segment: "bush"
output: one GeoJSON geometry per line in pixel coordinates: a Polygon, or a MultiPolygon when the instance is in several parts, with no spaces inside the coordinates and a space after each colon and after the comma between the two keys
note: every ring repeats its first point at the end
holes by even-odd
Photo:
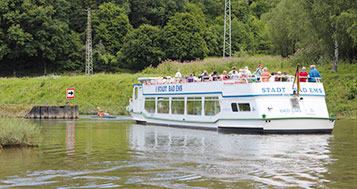
{"type": "Polygon", "coordinates": [[[10,119],[0,118],[0,146],[35,146],[39,144],[40,140],[40,129],[29,121],[20,119],[10,119]]]}

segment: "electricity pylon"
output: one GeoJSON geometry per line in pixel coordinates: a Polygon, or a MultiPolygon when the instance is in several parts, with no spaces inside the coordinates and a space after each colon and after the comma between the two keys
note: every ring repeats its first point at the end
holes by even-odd
{"type": "Polygon", "coordinates": [[[86,75],[90,75],[93,74],[93,65],[92,48],[92,38],[91,21],[91,9],[89,8],[85,11],[87,11],[87,31],[86,48],[86,62],[85,73],[86,75]]]}
{"type": "Polygon", "coordinates": [[[223,58],[227,57],[231,57],[232,56],[231,45],[231,0],[225,0],[225,8],[224,25],[224,35],[223,52],[223,58]]]}

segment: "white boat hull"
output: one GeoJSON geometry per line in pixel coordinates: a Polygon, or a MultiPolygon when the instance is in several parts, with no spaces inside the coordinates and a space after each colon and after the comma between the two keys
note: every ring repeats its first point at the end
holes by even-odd
{"type": "Polygon", "coordinates": [[[166,126],[173,127],[196,128],[201,129],[216,130],[226,132],[251,133],[331,133],[334,127],[335,119],[318,119],[310,118],[288,119],[272,119],[250,120],[219,120],[216,122],[201,122],[179,121],[162,119],[148,118],[145,116],[140,114],[132,113],[132,118],[139,123],[145,124],[166,126]]]}

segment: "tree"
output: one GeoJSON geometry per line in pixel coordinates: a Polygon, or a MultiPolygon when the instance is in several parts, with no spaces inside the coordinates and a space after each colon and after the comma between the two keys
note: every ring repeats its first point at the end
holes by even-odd
{"type": "Polygon", "coordinates": [[[116,55],[123,45],[125,36],[132,30],[132,26],[130,25],[128,17],[125,13],[124,9],[114,4],[109,2],[110,3],[104,3],[100,5],[98,10],[94,14],[93,18],[94,38],[94,44],[97,44],[96,52],[99,53],[94,57],[96,63],[94,68],[103,71],[107,71],[109,72],[118,67],[118,62],[116,58],[116,55]]]}
{"type": "Polygon", "coordinates": [[[66,8],[57,12],[51,4],[40,0],[30,1],[20,0],[16,1],[4,0],[0,4],[0,21],[1,19],[0,31],[7,31],[0,38],[2,40],[1,51],[2,59],[0,59],[0,63],[7,62],[6,69],[12,69],[15,75],[16,70],[29,70],[29,72],[34,70],[38,71],[42,66],[44,75],[47,73],[48,68],[53,68],[61,62],[65,62],[68,58],[69,54],[75,49],[70,44],[72,39],[70,30],[68,26],[68,22],[63,13],[66,8]]]}
{"type": "Polygon", "coordinates": [[[188,13],[178,13],[170,19],[168,23],[164,28],[162,34],[163,45],[163,49],[166,55],[166,58],[171,59],[183,61],[187,60],[191,60],[202,59],[206,57],[208,51],[206,43],[202,35],[203,34],[201,30],[200,25],[192,14],[188,13]]]}
{"type": "Polygon", "coordinates": [[[155,26],[161,26],[161,27],[165,26],[169,18],[174,15],[178,12],[183,12],[183,9],[187,2],[187,0],[130,0],[130,12],[129,16],[131,24],[136,28],[143,24],[147,24],[155,26]]]}
{"type": "Polygon", "coordinates": [[[100,41],[109,53],[114,55],[120,50],[126,35],[132,28],[129,22],[129,20],[124,10],[118,6],[114,4],[109,2],[110,3],[104,3],[100,5],[98,10],[94,13],[93,18],[93,25],[95,42],[97,45],[100,41]]]}
{"type": "Polygon", "coordinates": [[[136,70],[141,70],[148,66],[157,66],[161,62],[164,55],[161,49],[160,44],[160,29],[157,27],[144,24],[139,27],[131,32],[127,35],[123,46],[121,50],[118,54],[119,60],[122,67],[131,69],[136,70]]]}

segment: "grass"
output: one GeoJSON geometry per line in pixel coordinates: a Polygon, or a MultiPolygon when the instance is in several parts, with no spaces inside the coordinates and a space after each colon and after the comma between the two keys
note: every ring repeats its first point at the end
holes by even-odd
{"type": "MultiPolygon", "coordinates": [[[[259,64],[269,68],[269,72],[285,71],[292,75],[296,69],[296,65],[288,59],[284,59],[280,57],[257,55],[256,56],[231,58],[227,59],[215,58],[209,58],[202,61],[195,61],[182,63],[173,61],[166,61],[162,63],[156,68],[150,67],[137,74],[97,74],[90,76],[78,75],[80,76],[53,76],[29,78],[0,78],[0,115],[14,115],[23,116],[29,109],[33,105],[64,105],[68,100],[65,98],[66,88],[75,88],[75,99],[71,99],[71,104],[78,105],[80,114],[93,114],[97,112],[96,107],[98,106],[112,114],[119,115],[127,115],[125,108],[129,103],[129,99],[132,95],[132,84],[138,77],[157,76],[173,76],[179,68],[182,74],[186,76],[193,72],[199,74],[206,70],[209,72],[215,70],[221,73],[225,70],[230,71],[232,66],[236,66],[238,69],[247,66],[253,73],[259,64]]],[[[356,98],[357,96],[356,64],[342,63],[339,64],[339,72],[332,73],[332,64],[327,64],[317,65],[317,69],[319,70],[322,76],[327,96],[326,98],[329,111],[339,118],[350,118],[355,119],[357,114],[356,98]]],[[[309,65],[300,65],[308,68],[309,65]]]]}
{"type": "Polygon", "coordinates": [[[39,144],[40,140],[40,130],[38,126],[33,125],[30,121],[21,119],[1,118],[0,119],[0,146],[6,147],[15,146],[36,146],[39,144]]]}

